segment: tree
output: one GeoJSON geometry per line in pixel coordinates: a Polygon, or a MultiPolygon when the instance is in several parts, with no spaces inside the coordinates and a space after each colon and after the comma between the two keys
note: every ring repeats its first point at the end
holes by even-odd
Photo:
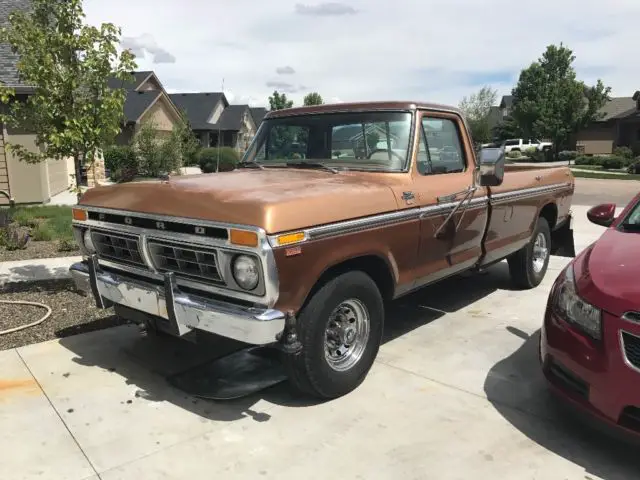
{"type": "Polygon", "coordinates": [[[525,137],[546,138],[552,140],[557,154],[561,148],[566,147],[570,136],[599,118],[599,111],[609,99],[610,87],[605,87],[602,81],[598,80],[595,86],[587,86],[584,82],[577,80],[575,71],[572,65],[575,59],[572,51],[561,43],[560,46],[550,45],[539,59],[521,72],[517,85],[513,90],[513,100],[512,115],[525,137]]]}
{"type": "Polygon", "coordinates": [[[491,132],[490,115],[491,107],[496,103],[497,97],[497,91],[492,89],[488,86],[484,86],[478,92],[463,98],[459,105],[459,107],[465,116],[469,125],[473,142],[483,143],[491,140],[491,132]]]}
{"type": "Polygon", "coordinates": [[[269,98],[270,110],[272,111],[290,108],[293,107],[293,100],[288,100],[285,93],[280,94],[278,91],[274,91],[272,95],[269,98]]]}
{"type": "Polygon", "coordinates": [[[121,129],[125,96],[125,89],[109,89],[108,80],[115,79],[125,82],[131,78],[130,72],[137,68],[133,54],[126,50],[118,54],[117,48],[121,31],[111,23],[104,23],[98,27],[85,25],[81,0],[54,1],[50,0],[32,0],[30,11],[16,11],[9,16],[9,25],[0,34],[0,41],[8,43],[19,58],[17,69],[23,83],[34,87],[34,92],[25,99],[17,96],[14,89],[0,85],[0,99],[6,107],[1,119],[8,124],[34,132],[40,151],[29,150],[25,146],[11,143],[8,147],[20,160],[30,163],[38,163],[46,159],[74,158],[77,193],[80,197],[79,183],[84,162],[92,162],[97,150],[111,144],[121,129]]]}
{"type": "Polygon", "coordinates": [[[303,100],[303,104],[306,106],[321,105],[324,103],[323,99],[318,92],[311,92],[305,96],[303,100]]]}
{"type": "Polygon", "coordinates": [[[522,137],[522,132],[518,124],[514,120],[511,116],[507,116],[509,117],[504,118],[501,122],[494,126],[491,133],[492,139],[501,142],[510,139],[518,138],[522,137]]]}

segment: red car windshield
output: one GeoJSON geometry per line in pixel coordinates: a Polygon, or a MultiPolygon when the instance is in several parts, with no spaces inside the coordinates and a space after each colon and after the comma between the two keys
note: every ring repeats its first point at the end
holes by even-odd
{"type": "Polygon", "coordinates": [[[633,232],[640,232],[640,198],[626,215],[626,216],[620,224],[621,228],[626,231],[633,232]]]}

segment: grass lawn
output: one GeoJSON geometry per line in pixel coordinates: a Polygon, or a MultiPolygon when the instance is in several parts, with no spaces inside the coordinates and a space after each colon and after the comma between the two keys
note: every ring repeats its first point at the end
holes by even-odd
{"type": "Polygon", "coordinates": [[[9,229],[0,228],[0,261],[5,261],[78,255],[78,250],[73,237],[71,206],[20,206],[13,209],[2,208],[0,213],[10,212],[10,218],[11,224],[9,229]],[[11,238],[9,231],[13,234],[17,234],[19,238],[24,238],[24,234],[29,233],[30,241],[25,248],[17,248],[10,243],[8,239],[11,238]]]}
{"type": "Polygon", "coordinates": [[[71,206],[34,206],[32,207],[16,207],[12,213],[12,220],[21,226],[30,228],[32,240],[36,241],[69,240],[73,239],[71,206]]]}
{"type": "Polygon", "coordinates": [[[640,174],[626,174],[622,175],[618,174],[608,174],[601,171],[584,172],[578,171],[572,171],[574,177],[581,178],[607,179],[620,180],[633,180],[640,181],[640,174]]]}

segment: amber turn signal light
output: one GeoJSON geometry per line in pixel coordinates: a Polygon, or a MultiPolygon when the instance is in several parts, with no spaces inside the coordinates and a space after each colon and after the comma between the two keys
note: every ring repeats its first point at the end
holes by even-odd
{"type": "Polygon", "coordinates": [[[73,220],[80,221],[85,221],[88,219],[88,215],[86,210],[77,208],[73,208],[72,211],[72,216],[73,220]]]}
{"type": "Polygon", "coordinates": [[[304,232],[295,232],[281,235],[277,237],[277,242],[278,246],[289,245],[295,243],[301,242],[301,241],[305,240],[306,236],[304,232]]]}
{"type": "Polygon", "coordinates": [[[230,240],[231,244],[236,245],[254,247],[258,246],[258,236],[256,232],[242,230],[238,230],[232,229],[230,232],[230,240]]]}

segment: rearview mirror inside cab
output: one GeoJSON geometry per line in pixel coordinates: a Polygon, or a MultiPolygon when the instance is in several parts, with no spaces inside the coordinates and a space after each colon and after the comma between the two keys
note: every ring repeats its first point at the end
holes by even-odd
{"type": "Polygon", "coordinates": [[[478,152],[479,170],[479,182],[480,186],[489,187],[498,186],[502,184],[504,176],[505,162],[505,154],[503,148],[483,148],[478,152]]]}

